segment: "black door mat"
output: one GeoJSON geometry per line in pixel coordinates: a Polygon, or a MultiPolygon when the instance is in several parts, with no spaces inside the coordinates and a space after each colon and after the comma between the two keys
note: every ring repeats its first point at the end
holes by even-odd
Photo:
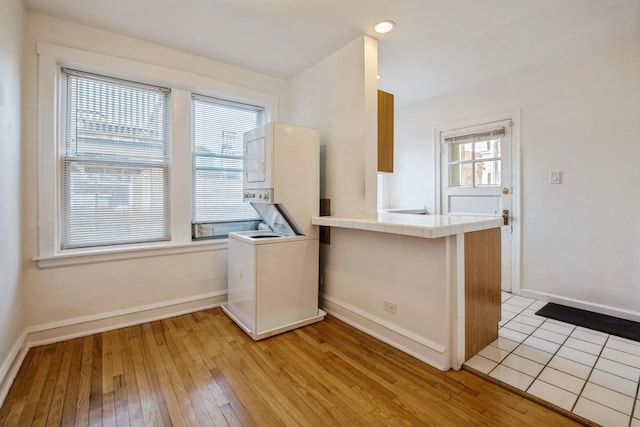
{"type": "Polygon", "coordinates": [[[579,326],[624,338],[640,342],[640,323],[579,309],[568,307],[553,303],[548,303],[534,314],[541,316],[546,317],[579,326]]]}

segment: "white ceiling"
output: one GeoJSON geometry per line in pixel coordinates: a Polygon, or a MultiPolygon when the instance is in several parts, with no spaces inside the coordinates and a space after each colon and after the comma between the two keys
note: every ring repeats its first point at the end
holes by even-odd
{"type": "Polygon", "coordinates": [[[26,6],[31,10],[153,42],[272,76],[289,79],[364,33],[379,39],[379,88],[394,93],[397,106],[405,105],[493,78],[574,51],[640,32],[640,0],[106,0],[24,0],[26,6]],[[381,19],[393,19],[398,26],[392,33],[376,36],[371,26],[381,19]]]}

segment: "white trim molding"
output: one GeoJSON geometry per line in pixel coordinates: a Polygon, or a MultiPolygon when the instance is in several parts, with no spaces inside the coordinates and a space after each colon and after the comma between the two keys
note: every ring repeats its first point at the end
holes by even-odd
{"type": "Polygon", "coordinates": [[[0,407],[2,406],[14,380],[25,358],[29,348],[27,341],[27,331],[26,328],[18,338],[4,362],[0,367],[0,407]]]}
{"type": "Polygon", "coordinates": [[[636,322],[640,322],[640,312],[622,309],[616,307],[594,303],[582,300],[570,298],[554,294],[526,289],[521,288],[516,292],[512,293],[541,301],[554,303],[574,308],[590,311],[596,313],[607,315],[636,322]]]}
{"type": "Polygon", "coordinates": [[[331,315],[361,331],[382,341],[444,372],[450,368],[448,352],[446,346],[437,343],[384,320],[351,305],[327,296],[321,296],[321,308],[331,315]]]}
{"type": "Polygon", "coordinates": [[[28,327],[28,342],[30,347],[52,343],[139,324],[164,319],[219,306],[226,301],[227,292],[225,290],[162,302],[92,315],[32,326],[28,327]]]}
{"type": "Polygon", "coordinates": [[[169,301],[124,309],[88,316],[81,317],[27,327],[18,339],[0,369],[0,406],[2,405],[19,370],[30,348],[130,326],[168,318],[221,306],[227,299],[227,291],[218,291],[169,301]]]}
{"type": "Polygon", "coordinates": [[[94,252],[87,250],[76,252],[71,251],[62,255],[50,256],[39,256],[32,259],[37,262],[40,269],[78,265],[114,261],[126,259],[145,258],[150,257],[172,255],[187,253],[215,251],[218,250],[226,250],[228,247],[228,239],[220,239],[218,240],[208,240],[198,241],[188,244],[166,244],[137,246],[133,245],[129,245],[125,247],[118,247],[100,248],[100,250],[94,252]]]}

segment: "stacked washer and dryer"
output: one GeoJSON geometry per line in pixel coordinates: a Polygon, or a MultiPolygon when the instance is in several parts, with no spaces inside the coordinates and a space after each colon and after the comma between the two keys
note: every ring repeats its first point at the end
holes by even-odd
{"type": "Polygon", "coordinates": [[[244,170],[243,199],[254,207],[263,220],[259,230],[230,233],[228,251],[228,301],[223,307],[224,312],[240,327],[255,340],[264,338],[323,320],[326,313],[318,308],[318,291],[319,239],[318,228],[310,222],[319,212],[319,134],[317,130],[279,123],[270,123],[264,126],[244,134],[244,170]]]}

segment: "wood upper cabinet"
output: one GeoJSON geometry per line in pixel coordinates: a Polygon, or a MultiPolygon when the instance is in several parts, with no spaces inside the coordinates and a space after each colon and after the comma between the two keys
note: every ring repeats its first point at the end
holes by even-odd
{"type": "Polygon", "coordinates": [[[394,169],[394,95],[383,91],[378,90],[378,171],[391,173],[394,169]]]}

